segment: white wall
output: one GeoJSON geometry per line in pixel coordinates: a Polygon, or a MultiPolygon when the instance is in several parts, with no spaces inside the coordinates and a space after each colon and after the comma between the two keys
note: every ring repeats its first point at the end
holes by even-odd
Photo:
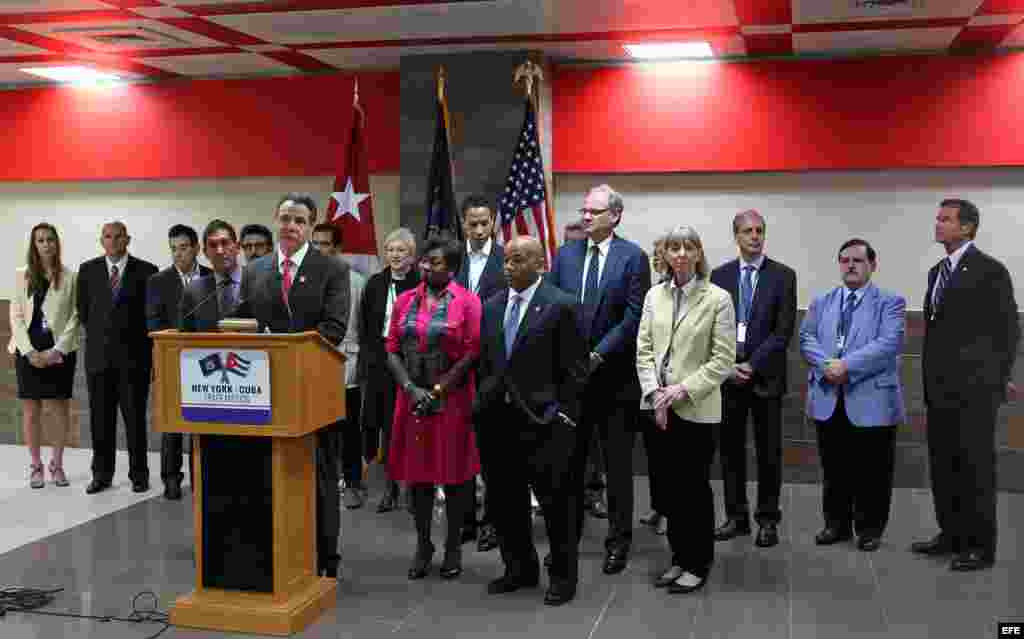
{"type": "MultiPolygon", "coordinates": [[[[311,192],[324,210],[333,185],[333,176],[304,178],[284,177],[209,180],[199,180],[0,183],[0,299],[9,299],[14,289],[14,268],[24,265],[29,231],[37,223],[45,220],[55,225],[61,233],[64,263],[73,268],[83,261],[100,254],[99,235],[103,223],[117,219],[126,223],[131,239],[130,252],[163,268],[171,263],[166,232],[172,224],[181,223],[193,226],[200,235],[205,224],[215,218],[226,219],[239,230],[247,223],[261,223],[272,228],[271,217],[278,198],[288,191],[311,192]]],[[[375,175],[370,178],[379,241],[398,224],[398,175],[375,175]]]]}
{"type": "Polygon", "coordinates": [[[1024,308],[1024,169],[955,169],[867,172],[756,173],[748,174],[556,175],[556,220],[560,230],[576,213],[588,188],[606,181],[623,194],[626,209],[619,232],[649,251],[654,239],[667,228],[681,223],[693,226],[701,236],[710,265],[715,266],[737,255],[730,224],[735,212],[756,207],[767,219],[767,254],[795,268],[798,278],[798,305],[804,309],[815,296],[840,282],[835,254],[843,241],[856,236],[870,241],[879,254],[879,269],[873,281],[906,297],[909,309],[920,309],[925,291],[927,270],[945,254],[932,238],[938,202],[949,196],[973,200],[982,213],[977,245],[1003,262],[1014,278],[1016,300],[1024,308]]]}

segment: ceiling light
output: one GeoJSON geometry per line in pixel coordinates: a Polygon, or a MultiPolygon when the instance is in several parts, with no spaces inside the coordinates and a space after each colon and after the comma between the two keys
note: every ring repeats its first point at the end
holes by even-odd
{"type": "Polygon", "coordinates": [[[52,66],[48,67],[21,68],[20,71],[58,82],[80,85],[91,85],[111,82],[119,80],[119,76],[109,73],[98,71],[89,67],[75,66],[52,66]]]}
{"type": "Polygon", "coordinates": [[[714,56],[709,42],[667,42],[665,43],[631,44],[624,45],[625,51],[635,58],[658,59],[689,58],[706,58],[714,56]]]}

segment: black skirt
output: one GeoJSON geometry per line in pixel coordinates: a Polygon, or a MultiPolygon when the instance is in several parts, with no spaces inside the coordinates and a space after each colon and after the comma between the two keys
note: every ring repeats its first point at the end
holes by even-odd
{"type": "Polygon", "coordinates": [[[64,355],[64,360],[62,364],[43,368],[36,368],[19,352],[16,356],[16,373],[19,399],[39,400],[44,399],[59,399],[64,400],[71,399],[73,387],[77,353],[73,352],[64,355]]]}

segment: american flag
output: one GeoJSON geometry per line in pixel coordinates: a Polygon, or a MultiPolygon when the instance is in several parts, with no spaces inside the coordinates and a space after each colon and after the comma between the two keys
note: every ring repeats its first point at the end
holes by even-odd
{"type": "Polygon", "coordinates": [[[544,249],[546,260],[550,266],[557,248],[553,226],[552,213],[546,190],[544,169],[537,128],[536,115],[531,101],[527,98],[525,118],[499,207],[504,242],[508,242],[514,235],[530,235],[539,238],[544,249]]]}

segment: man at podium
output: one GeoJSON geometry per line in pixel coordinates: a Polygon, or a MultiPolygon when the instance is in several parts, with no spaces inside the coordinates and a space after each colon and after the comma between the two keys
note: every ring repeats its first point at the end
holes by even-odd
{"type": "MultiPolygon", "coordinates": [[[[259,332],[294,333],[314,330],[336,347],[345,336],[351,304],[348,265],[341,261],[330,259],[311,249],[309,238],[316,219],[317,209],[313,196],[290,192],[279,200],[274,216],[278,237],[278,250],[250,262],[243,271],[238,305],[234,316],[258,319],[259,332]]],[[[320,576],[337,576],[339,562],[338,541],[340,526],[340,495],[338,489],[337,432],[323,428],[317,434],[316,468],[317,480],[317,566],[320,576]]]]}

